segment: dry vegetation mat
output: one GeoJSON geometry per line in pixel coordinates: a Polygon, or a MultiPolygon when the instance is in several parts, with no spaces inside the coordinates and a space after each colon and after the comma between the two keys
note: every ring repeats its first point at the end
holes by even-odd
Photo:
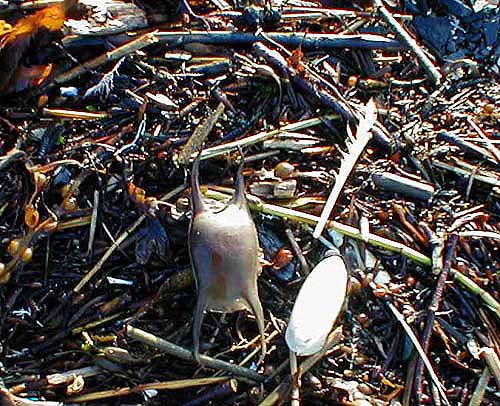
{"type": "Polygon", "coordinates": [[[374,1],[296,0],[240,1],[236,0],[122,1],[0,0],[0,405],[72,405],[320,405],[381,406],[500,405],[500,201],[500,14],[497,0],[374,1]]]}

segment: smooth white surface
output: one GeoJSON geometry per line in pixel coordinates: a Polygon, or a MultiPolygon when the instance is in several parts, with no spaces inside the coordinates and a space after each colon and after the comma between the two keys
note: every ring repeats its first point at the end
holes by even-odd
{"type": "Polygon", "coordinates": [[[321,350],[330,331],[342,308],[346,294],[348,278],[347,268],[341,256],[334,255],[324,259],[316,265],[303,284],[295,302],[285,336],[288,347],[299,355],[311,355],[321,350]]]}

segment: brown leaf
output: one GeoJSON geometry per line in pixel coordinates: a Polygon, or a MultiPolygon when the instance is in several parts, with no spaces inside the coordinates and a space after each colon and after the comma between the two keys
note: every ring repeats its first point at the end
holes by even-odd
{"type": "Polygon", "coordinates": [[[30,37],[34,36],[42,27],[50,31],[57,31],[61,29],[65,20],[65,12],[63,4],[57,4],[45,8],[36,12],[17,21],[10,31],[1,40],[2,47],[11,44],[13,44],[21,38],[26,36],[30,37]]]}
{"type": "Polygon", "coordinates": [[[0,92],[17,91],[18,88],[25,89],[42,82],[51,73],[52,65],[47,73],[48,66],[25,68],[18,67],[22,59],[29,47],[32,40],[42,28],[48,31],[57,31],[61,29],[64,23],[66,6],[63,4],[56,4],[38,11],[17,21],[15,25],[9,29],[9,25],[4,22],[0,23],[0,92]]]}

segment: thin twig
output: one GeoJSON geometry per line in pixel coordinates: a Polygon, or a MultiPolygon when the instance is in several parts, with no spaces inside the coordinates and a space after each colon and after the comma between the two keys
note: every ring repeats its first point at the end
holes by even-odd
{"type": "Polygon", "coordinates": [[[473,166],[457,160],[456,163],[465,167],[466,168],[460,168],[441,161],[433,161],[432,165],[445,170],[451,171],[457,174],[457,175],[474,177],[474,179],[490,185],[496,186],[500,186],[500,179],[497,175],[490,172],[489,171],[487,176],[485,171],[482,171],[482,174],[475,174],[476,169],[473,166]]]}
{"type": "Polygon", "coordinates": [[[340,119],[339,115],[332,114],[287,124],[277,129],[266,131],[262,131],[256,134],[248,136],[239,140],[234,141],[208,148],[204,149],[201,154],[201,159],[203,160],[220,156],[239,149],[240,148],[247,147],[266,140],[275,137],[284,132],[291,132],[313,127],[322,124],[324,120],[340,119]]]}
{"type": "MultiPolygon", "coordinates": [[[[400,49],[401,45],[399,41],[390,39],[379,35],[368,34],[358,35],[344,35],[329,33],[266,32],[265,35],[275,41],[287,47],[295,48],[300,47],[305,50],[328,50],[342,48],[375,49],[400,49]]],[[[191,43],[197,43],[228,46],[249,46],[261,40],[260,36],[254,34],[249,32],[233,31],[203,31],[177,32],[161,31],[156,34],[160,41],[173,45],[179,46],[191,43]]]]}
{"type": "MultiPolygon", "coordinates": [[[[296,20],[315,20],[323,18],[331,18],[335,17],[340,18],[362,18],[366,19],[372,16],[370,12],[344,9],[312,7],[290,7],[280,6],[281,18],[283,21],[296,20]]],[[[219,16],[219,17],[235,19],[240,18],[244,14],[240,11],[227,10],[223,10],[208,14],[208,16],[219,16]]],[[[412,20],[413,16],[409,14],[394,14],[394,17],[403,20],[412,20]]],[[[256,11],[261,13],[267,10],[262,7],[253,6],[256,11]]]]}
{"type": "MultiPolygon", "coordinates": [[[[422,346],[425,353],[428,354],[430,341],[435,322],[435,317],[436,313],[439,309],[448,276],[455,253],[455,249],[458,239],[458,234],[453,234],[448,238],[446,250],[442,263],[443,264],[429,308],[427,320],[422,339],[422,346]]],[[[415,383],[414,387],[415,393],[415,397],[417,404],[421,404],[423,385],[423,359],[421,358],[417,360],[415,376],[415,383]]],[[[439,264],[441,262],[439,258],[438,260],[439,264]]]]}
{"type": "Polygon", "coordinates": [[[63,109],[43,108],[42,112],[44,116],[48,116],[55,117],[60,119],[79,120],[95,120],[104,119],[109,117],[109,113],[95,112],[79,111],[73,110],[63,109]]]}
{"type": "Polygon", "coordinates": [[[409,326],[404,317],[396,308],[392,303],[386,301],[386,304],[391,311],[402,326],[408,336],[415,347],[421,358],[432,380],[436,386],[442,401],[444,401],[446,405],[450,405],[450,404],[446,396],[445,390],[434,370],[432,365],[420,343],[417,337],[410,326],[409,326]]]}
{"type": "Polygon", "coordinates": [[[82,395],[68,398],[67,403],[80,403],[115,397],[125,396],[150,390],[169,390],[191,388],[208,385],[216,384],[227,381],[229,377],[218,377],[216,378],[207,378],[191,379],[157,382],[141,384],[131,387],[124,387],[102,391],[89,393],[82,395]]]}
{"type": "MultiPolygon", "coordinates": [[[[126,333],[129,337],[137,340],[143,343],[159,349],[170,355],[177,357],[177,358],[196,363],[196,360],[192,352],[154,335],[143,330],[130,326],[126,326],[126,333]]],[[[208,367],[225,371],[230,373],[250,380],[256,382],[260,382],[264,381],[266,377],[255,372],[249,369],[207,356],[199,354],[201,361],[208,367]]]]}
{"type": "Polygon", "coordinates": [[[218,385],[192,397],[188,402],[180,404],[183,406],[202,406],[208,404],[217,404],[217,401],[228,397],[237,393],[238,389],[238,381],[234,378],[226,381],[218,385]]]}
{"type": "Polygon", "coordinates": [[[459,236],[462,238],[484,238],[491,239],[500,240],[500,233],[498,233],[490,231],[474,230],[469,230],[471,231],[463,231],[459,232],[459,236]]]}
{"type": "Polygon", "coordinates": [[[494,349],[489,347],[481,348],[481,353],[480,351],[481,356],[484,360],[497,385],[497,388],[500,388],[500,361],[498,356],[494,349]]]}
{"type": "Polygon", "coordinates": [[[484,369],[479,379],[469,402],[469,406],[480,406],[484,397],[485,391],[486,393],[486,388],[491,377],[491,373],[490,373],[488,368],[484,368],[484,369]]]}
{"type": "Polygon", "coordinates": [[[81,377],[85,378],[95,376],[103,373],[104,371],[100,368],[96,366],[92,366],[69,370],[64,372],[50,374],[45,376],[36,381],[31,381],[13,386],[9,391],[14,394],[30,391],[34,389],[46,388],[52,388],[72,383],[76,377],[81,377]]]}
{"type": "Polygon", "coordinates": [[[399,23],[387,9],[381,0],[374,0],[374,3],[380,13],[387,23],[392,27],[403,43],[410,47],[422,64],[424,69],[436,85],[439,85],[442,79],[442,75],[412,37],[410,35],[399,23]]]}
{"type": "Polygon", "coordinates": [[[285,230],[285,233],[295,254],[299,260],[301,273],[302,276],[307,276],[310,272],[310,267],[306,260],[302,251],[291,229],[288,226],[285,230]]]}
{"type": "Polygon", "coordinates": [[[108,62],[119,59],[124,56],[148,46],[158,41],[157,32],[155,31],[143,35],[111,51],[101,55],[84,63],[80,66],[74,68],[57,76],[54,80],[55,83],[64,83],[77,77],[108,62]]]}
{"type": "MultiPolygon", "coordinates": [[[[326,342],[323,350],[315,354],[308,357],[300,363],[299,369],[299,377],[303,375],[324,357],[325,353],[342,339],[342,327],[338,327],[330,334],[326,342]]],[[[291,376],[289,376],[277,386],[258,406],[271,406],[282,403],[288,400],[292,384],[291,380],[291,376]]]]}
{"type": "Polygon", "coordinates": [[[299,375],[299,369],[297,359],[297,354],[292,351],[289,352],[290,362],[290,372],[292,385],[291,386],[291,406],[300,406],[300,389],[301,381],[299,375]]]}
{"type": "Polygon", "coordinates": [[[487,145],[491,154],[495,157],[497,165],[499,162],[500,164],[500,152],[496,146],[491,142],[489,138],[479,126],[473,119],[471,116],[467,115],[466,119],[469,124],[479,135],[482,139],[487,145]]]}
{"type": "MultiPolygon", "coordinates": [[[[112,245],[94,266],[82,279],[73,289],[73,293],[79,293],[83,287],[87,284],[94,275],[99,271],[106,261],[113,253],[142,223],[146,219],[146,215],[141,215],[131,226],[120,235],[112,245]]],[[[181,192],[187,187],[184,184],[165,194],[160,200],[163,201],[169,200],[171,198],[181,192]]]]}
{"type": "Polygon", "coordinates": [[[90,259],[92,255],[96,228],[97,226],[97,219],[99,203],[99,192],[100,191],[96,190],[94,192],[94,196],[92,210],[91,220],[90,227],[88,244],[87,249],[87,255],[90,259]]]}
{"type": "Polygon", "coordinates": [[[192,155],[197,153],[201,148],[205,140],[212,130],[219,118],[225,110],[225,105],[220,102],[215,111],[213,112],[197,126],[178,154],[174,154],[173,158],[174,162],[177,166],[187,166],[192,155]]]}

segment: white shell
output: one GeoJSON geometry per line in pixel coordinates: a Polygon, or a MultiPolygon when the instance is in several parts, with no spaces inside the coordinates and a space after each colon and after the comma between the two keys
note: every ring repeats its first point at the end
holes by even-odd
{"type": "Polygon", "coordinates": [[[302,356],[313,354],[321,350],[330,331],[342,308],[346,297],[348,274],[346,266],[341,256],[337,255],[332,255],[319,262],[309,275],[303,284],[296,299],[285,335],[286,342],[290,350],[302,356]]]}

